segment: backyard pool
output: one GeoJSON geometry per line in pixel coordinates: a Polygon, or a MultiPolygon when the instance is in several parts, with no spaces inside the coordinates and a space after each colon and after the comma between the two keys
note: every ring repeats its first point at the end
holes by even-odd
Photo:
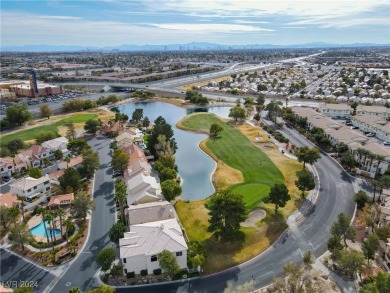
{"type": "MultiPolygon", "coordinates": [[[[35,236],[36,235],[40,235],[47,238],[48,236],[50,239],[50,235],[51,229],[49,229],[49,222],[46,222],[46,226],[47,236],[46,234],[44,224],[42,220],[39,224],[31,229],[30,230],[31,234],[35,236]]],[[[59,233],[61,233],[59,229],[54,229],[53,231],[53,235],[54,237],[61,234],[59,233]]]]}

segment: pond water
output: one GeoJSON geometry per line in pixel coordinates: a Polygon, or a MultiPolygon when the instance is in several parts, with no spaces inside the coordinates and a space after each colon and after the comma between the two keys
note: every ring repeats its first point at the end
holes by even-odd
{"type": "Polygon", "coordinates": [[[201,141],[207,137],[205,134],[201,134],[184,131],[176,128],[175,124],[185,116],[195,112],[210,112],[224,118],[228,117],[230,107],[215,107],[188,109],[182,108],[168,103],[158,102],[142,102],[123,105],[117,107],[119,111],[126,114],[131,118],[133,111],[137,108],[142,108],[144,115],[148,117],[150,121],[154,121],[159,116],[163,116],[168,123],[171,124],[174,132],[174,137],[177,143],[178,148],[175,155],[179,174],[183,180],[181,199],[194,200],[203,199],[214,193],[214,188],[211,182],[211,176],[216,166],[215,161],[197,147],[201,141]]]}

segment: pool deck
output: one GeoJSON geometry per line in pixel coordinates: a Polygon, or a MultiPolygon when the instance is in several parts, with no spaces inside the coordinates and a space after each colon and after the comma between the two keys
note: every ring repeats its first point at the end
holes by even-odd
{"type": "Polygon", "coordinates": [[[39,225],[42,220],[42,216],[40,215],[36,215],[34,216],[29,220],[27,224],[29,230],[30,229],[31,229],[38,225],[39,225]]]}

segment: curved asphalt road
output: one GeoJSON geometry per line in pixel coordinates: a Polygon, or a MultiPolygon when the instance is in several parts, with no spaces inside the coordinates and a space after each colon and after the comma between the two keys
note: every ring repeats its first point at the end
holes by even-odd
{"type": "MultiPolygon", "coordinates": [[[[303,254],[310,249],[317,258],[327,250],[326,244],[330,234],[330,228],[337,215],[342,212],[351,217],[353,215],[355,206],[353,200],[354,191],[348,174],[342,170],[340,166],[324,154],[321,159],[315,164],[321,183],[320,193],[317,201],[309,213],[297,223],[289,223],[289,228],[266,252],[241,265],[213,275],[190,280],[179,281],[174,283],[156,284],[144,286],[137,286],[117,288],[116,292],[140,292],[145,293],[160,292],[204,292],[210,293],[223,292],[229,280],[236,286],[251,280],[253,275],[256,288],[262,287],[270,283],[274,276],[279,276],[282,272],[283,265],[289,262],[301,262],[303,254]]],[[[289,130],[289,137],[291,142],[298,146],[306,145],[312,147],[309,142],[294,130],[289,130]]]]}
{"type": "MultiPolygon", "coordinates": [[[[324,154],[315,165],[321,180],[320,194],[316,204],[308,215],[304,217],[297,223],[290,223],[287,231],[264,253],[243,264],[220,273],[204,277],[168,283],[161,283],[152,285],[117,288],[117,292],[139,292],[143,293],[158,292],[208,292],[212,293],[223,292],[229,281],[237,285],[242,284],[254,277],[256,288],[264,286],[270,283],[273,277],[281,274],[283,265],[288,262],[300,262],[305,251],[311,250],[317,258],[326,251],[326,243],[330,234],[329,230],[331,225],[339,213],[343,212],[349,216],[353,215],[354,209],[353,196],[354,192],[348,174],[343,171],[340,166],[324,154]]],[[[60,269],[63,273],[56,271],[55,276],[44,270],[2,251],[2,255],[0,281],[5,281],[25,276],[30,280],[38,280],[39,288],[37,292],[66,292],[73,286],[78,287],[85,291],[99,284],[96,278],[97,266],[94,260],[97,252],[109,245],[108,231],[114,222],[115,206],[113,199],[113,192],[112,171],[110,167],[111,156],[109,146],[110,140],[96,136],[89,141],[90,145],[99,151],[101,164],[100,168],[96,173],[94,199],[96,203],[96,209],[92,215],[93,220],[89,239],[84,249],[74,261],[60,269]]],[[[298,146],[305,145],[311,146],[309,142],[294,130],[288,130],[290,142],[298,146]]]]}

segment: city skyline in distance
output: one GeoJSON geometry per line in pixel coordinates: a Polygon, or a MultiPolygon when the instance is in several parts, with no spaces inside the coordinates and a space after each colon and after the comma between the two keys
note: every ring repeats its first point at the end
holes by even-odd
{"type": "Polygon", "coordinates": [[[17,1],[4,0],[2,4],[1,15],[1,40],[2,48],[27,45],[70,46],[102,48],[107,47],[121,47],[124,43],[139,46],[150,44],[158,46],[204,42],[225,46],[254,46],[258,45],[281,46],[301,46],[321,42],[332,45],[365,44],[390,44],[389,22],[390,4],[384,0],[327,1],[323,2],[302,0],[262,1],[229,1],[209,0],[189,1],[191,0],[141,1],[104,0],[98,1],[41,0],[17,1]]]}
{"type": "Polygon", "coordinates": [[[390,43],[385,44],[363,43],[341,44],[337,44],[321,42],[316,42],[301,44],[282,45],[266,44],[227,45],[203,42],[191,42],[193,43],[179,44],[153,45],[135,45],[125,44],[118,46],[106,46],[102,47],[90,46],[67,46],[43,45],[4,46],[0,47],[2,51],[9,52],[80,52],[100,52],[98,51],[107,52],[112,52],[117,51],[121,52],[144,51],[185,51],[208,50],[250,50],[283,49],[310,49],[347,48],[370,47],[386,47],[390,46],[390,43]]]}

